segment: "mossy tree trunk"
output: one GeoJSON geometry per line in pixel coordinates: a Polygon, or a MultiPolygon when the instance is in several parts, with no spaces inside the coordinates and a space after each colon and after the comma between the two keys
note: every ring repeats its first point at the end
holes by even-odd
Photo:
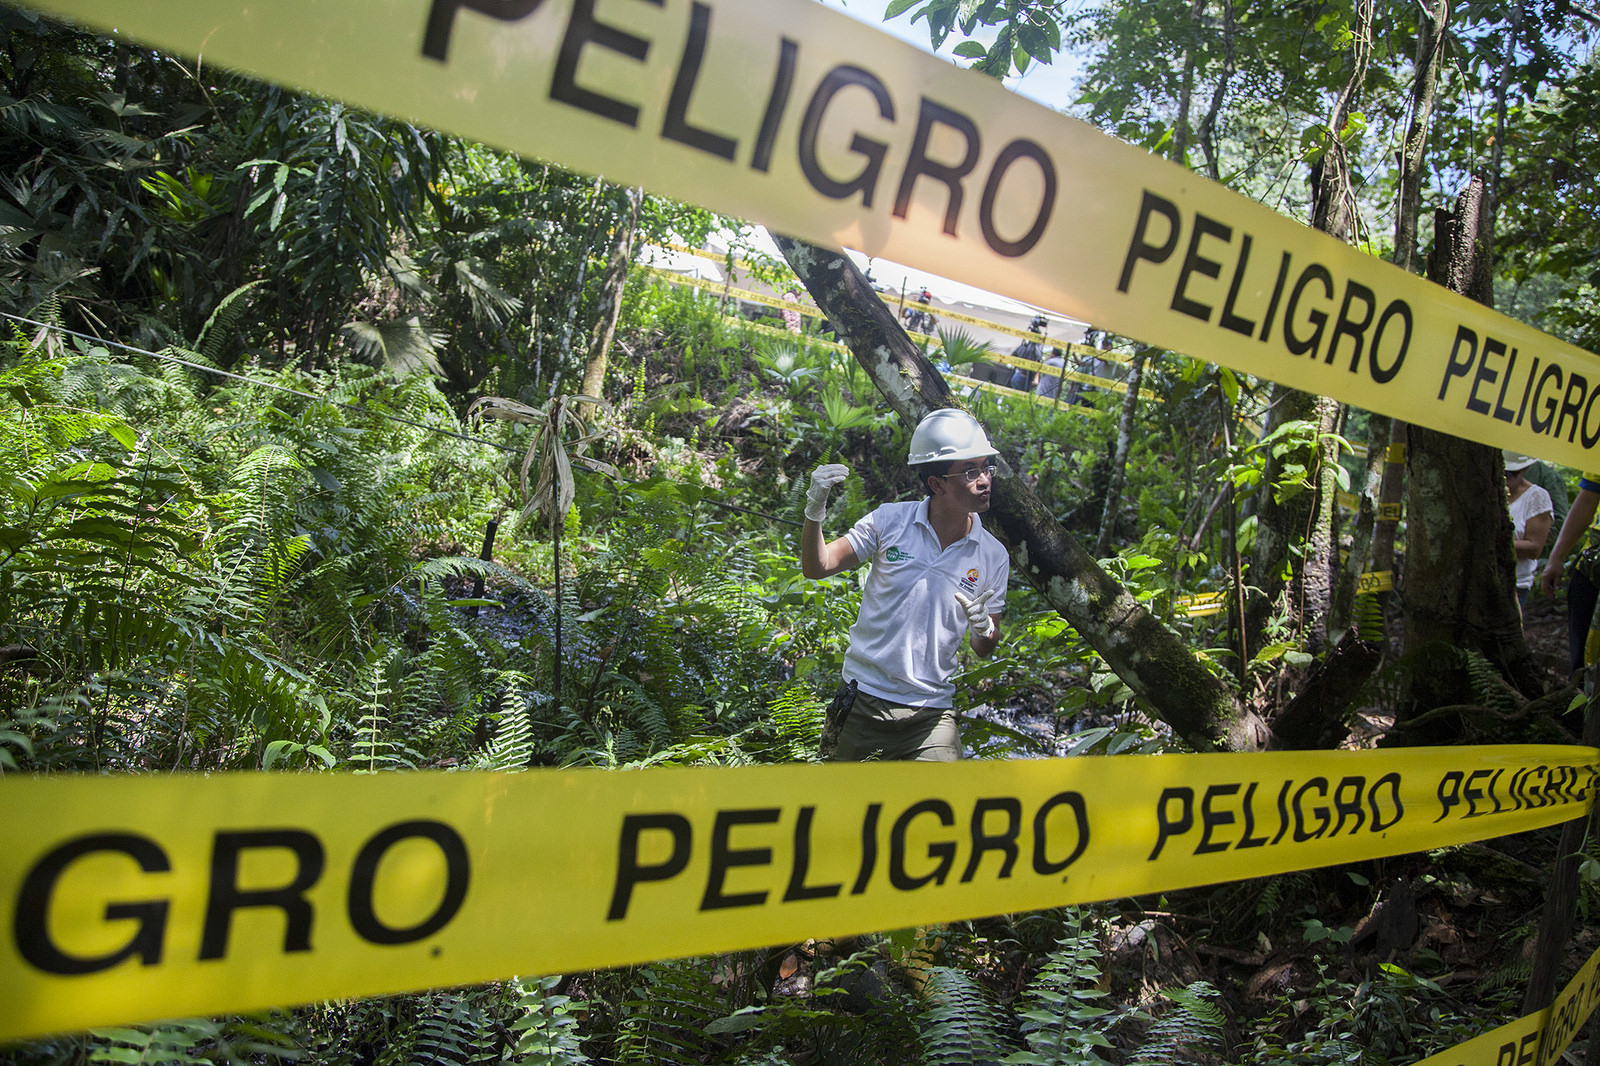
{"type": "MultiPolygon", "coordinates": [[[[1149,711],[1197,750],[1258,750],[1265,741],[1265,727],[1173,632],[1137,603],[1124,587],[1100,568],[1080,544],[1061,526],[1020,478],[996,481],[990,526],[1007,547],[1016,570],[1094,647],[1149,711]]],[[[901,419],[912,426],[931,410],[958,405],[944,379],[905,334],[864,276],[845,254],[777,235],[778,246],[820,308],[901,419]]]]}
{"type": "MultiPolygon", "coordinates": [[[[1439,706],[1485,703],[1484,694],[1474,692],[1469,673],[1452,649],[1475,651],[1497,667],[1506,680],[1527,697],[1543,690],[1523,636],[1515,588],[1515,556],[1499,449],[1412,425],[1406,455],[1407,557],[1400,597],[1405,620],[1405,648],[1414,661],[1403,709],[1405,719],[1439,706]]],[[[1477,177],[1459,197],[1454,212],[1436,212],[1437,245],[1428,270],[1431,280],[1486,304],[1490,302],[1489,244],[1490,225],[1482,180],[1477,177]]],[[[1448,723],[1439,723],[1418,739],[1458,740],[1448,723]]]]}

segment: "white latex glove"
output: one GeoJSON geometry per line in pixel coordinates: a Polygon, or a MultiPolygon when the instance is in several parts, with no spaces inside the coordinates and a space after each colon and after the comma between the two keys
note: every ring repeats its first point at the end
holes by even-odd
{"type": "Polygon", "coordinates": [[[959,592],[953,594],[965,613],[971,629],[975,636],[987,638],[992,635],[995,629],[995,624],[988,610],[987,604],[996,591],[991,587],[975,598],[970,598],[959,592]]]}
{"type": "Polygon", "coordinates": [[[826,464],[817,468],[812,475],[810,487],[808,491],[804,513],[806,519],[820,523],[825,518],[828,496],[832,488],[843,481],[849,473],[849,467],[843,464],[826,464]]]}

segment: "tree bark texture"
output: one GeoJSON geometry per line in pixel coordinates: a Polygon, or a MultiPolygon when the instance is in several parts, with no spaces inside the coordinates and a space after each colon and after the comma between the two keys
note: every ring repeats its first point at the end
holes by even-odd
{"type": "MultiPolygon", "coordinates": [[[[600,398],[608,365],[610,349],[620,314],[623,293],[630,263],[633,238],[643,200],[643,188],[634,187],[627,190],[628,210],[623,222],[617,227],[601,290],[599,315],[592,333],[581,393],[600,398]]],[[[595,409],[591,406],[584,411],[591,417],[595,409]]]]}
{"type": "MultiPolygon", "coordinates": [[[[1099,566],[1019,478],[995,481],[990,526],[1007,548],[1015,568],[1077,630],[1139,698],[1141,704],[1196,750],[1256,751],[1265,740],[1265,728],[1180,640],[1099,566]]],[[[806,288],[901,420],[911,426],[932,410],[957,405],[945,380],[894,320],[863,275],[845,254],[774,234],[777,245],[806,288]]]]}
{"type": "Polygon", "coordinates": [[[1144,367],[1151,351],[1142,345],[1132,358],[1130,374],[1121,409],[1117,439],[1095,547],[1095,557],[1104,558],[1111,554],[1111,545],[1118,515],[1121,509],[1121,500],[1143,378],[1144,367]]]}
{"type": "Polygon", "coordinates": [[[1337,445],[1331,440],[1339,410],[1338,402],[1281,385],[1274,386],[1266,433],[1292,422],[1308,422],[1317,438],[1310,445],[1268,457],[1257,499],[1257,534],[1250,567],[1251,592],[1246,605],[1246,631],[1250,647],[1263,647],[1266,626],[1273,613],[1297,614],[1309,647],[1315,652],[1325,647],[1332,592],[1333,560],[1331,526],[1333,500],[1327,493],[1338,460],[1337,445]],[[1286,467],[1294,462],[1305,466],[1311,485],[1278,498],[1276,486],[1286,475],[1286,467]]]}
{"type": "MultiPolygon", "coordinates": [[[[1296,420],[1309,422],[1317,434],[1309,455],[1269,456],[1261,487],[1256,551],[1251,580],[1265,593],[1255,598],[1246,621],[1251,643],[1260,646],[1264,625],[1286,590],[1291,595],[1290,613],[1298,615],[1308,649],[1317,654],[1327,649],[1337,555],[1333,526],[1338,450],[1330,438],[1340,419],[1340,404],[1325,397],[1311,396],[1279,385],[1275,387],[1269,429],[1296,420]],[[1302,491],[1280,503],[1274,498],[1285,462],[1304,462],[1312,484],[1312,491],[1302,491]],[[1282,582],[1298,545],[1301,559],[1288,586],[1282,582]]],[[[1362,96],[1371,50],[1373,0],[1360,0],[1352,44],[1349,76],[1329,115],[1327,140],[1321,157],[1312,168],[1312,226],[1340,240],[1349,241],[1356,221],[1348,148],[1340,134],[1362,96]]]]}
{"type": "MultiPolygon", "coordinates": [[[[1471,689],[1469,676],[1449,656],[1425,652],[1447,645],[1480,653],[1518,690],[1531,698],[1543,690],[1524,639],[1515,589],[1515,556],[1500,450],[1413,425],[1406,454],[1407,560],[1401,595],[1407,652],[1425,651],[1416,659],[1403,709],[1413,714],[1439,706],[1483,702],[1471,689]]],[[[1482,179],[1475,178],[1458,199],[1455,212],[1438,211],[1434,228],[1439,239],[1428,271],[1434,281],[1488,305],[1491,292],[1487,238],[1491,232],[1482,179]]]]}

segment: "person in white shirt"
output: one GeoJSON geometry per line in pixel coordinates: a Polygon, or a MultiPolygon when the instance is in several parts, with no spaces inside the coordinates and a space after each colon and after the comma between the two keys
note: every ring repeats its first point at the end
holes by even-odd
{"type": "Polygon", "coordinates": [[[1550,532],[1553,518],[1553,503],[1548,491],[1526,479],[1525,470],[1538,460],[1506,450],[1503,454],[1510,513],[1514,526],[1517,588],[1519,605],[1526,608],[1539,558],[1550,532]]]}
{"type": "Polygon", "coordinates": [[[989,508],[997,454],[975,417],[948,407],[928,414],[913,432],[908,459],[926,496],[921,501],[884,504],[860,520],[845,536],[827,542],[822,529],[829,492],[850,473],[844,464],[823,464],[812,475],[800,545],[802,572],[816,581],[872,561],[857,621],[851,629],[843,670],[844,684],[856,687],[833,758],[856,762],[871,758],[952,761],[961,758],[961,742],[952,706],[958,649],[965,635],[977,656],[988,657],[999,643],[999,621],[1008,587],[1009,561],[1006,551],[983,526],[979,516],[989,508]]]}

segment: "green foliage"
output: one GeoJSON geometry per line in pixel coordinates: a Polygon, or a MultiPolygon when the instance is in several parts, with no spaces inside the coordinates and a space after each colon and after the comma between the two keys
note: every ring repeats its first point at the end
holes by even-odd
{"type": "Polygon", "coordinates": [[[1010,1066],[1103,1066],[1108,1062],[1099,1052],[1112,1046],[1107,1034],[1119,1019],[1114,1010],[1100,1005],[1106,994],[1100,989],[1102,954],[1099,937],[1088,924],[1068,920],[1067,929],[1023,994],[1017,1010],[1027,1047],[1002,1060],[1010,1066]]]}
{"type": "Polygon", "coordinates": [[[963,1064],[998,1060],[1003,1051],[1001,1014],[989,1000],[988,994],[970,975],[959,969],[948,967],[934,967],[929,972],[924,992],[929,1007],[918,1018],[922,1039],[923,1062],[935,1064],[963,1064]]]}
{"type": "Polygon", "coordinates": [[[1182,988],[1164,990],[1162,995],[1172,1006],[1158,1013],[1157,1020],[1145,1034],[1137,1053],[1130,1061],[1133,1066],[1177,1066],[1206,1061],[1223,1049],[1224,1014],[1214,1001],[1219,995],[1218,990],[1205,981],[1196,981],[1182,988]]]}

